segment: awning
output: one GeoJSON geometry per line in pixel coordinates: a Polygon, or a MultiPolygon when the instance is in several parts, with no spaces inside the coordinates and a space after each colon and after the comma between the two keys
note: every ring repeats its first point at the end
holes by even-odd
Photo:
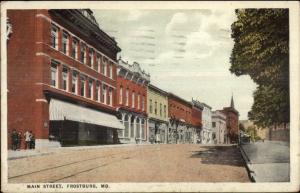
{"type": "Polygon", "coordinates": [[[68,120],[86,123],[98,125],[106,127],[114,128],[119,129],[125,129],[125,128],[115,116],[102,112],[85,107],[55,99],[52,98],[50,102],[49,112],[50,114],[50,120],[68,120]]]}

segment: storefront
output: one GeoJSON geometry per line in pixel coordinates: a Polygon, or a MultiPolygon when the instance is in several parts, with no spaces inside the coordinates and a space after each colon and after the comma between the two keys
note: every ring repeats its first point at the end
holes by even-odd
{"type": "Polygon", "coordinates": [[[115,116],[110,114],[99,111],[85,107],[60,100],[52,98],[50,102],[49,113],[50,118],[49,131],[49,140],[59,141],[62,146],[88,145],[105,144],[115,144],[120,143],[118,134],[118,130],[124,130],[124,127],[115,116]]]}

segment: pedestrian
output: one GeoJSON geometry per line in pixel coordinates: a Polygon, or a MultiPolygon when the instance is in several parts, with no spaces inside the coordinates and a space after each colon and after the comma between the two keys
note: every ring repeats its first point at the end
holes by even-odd
{"type": "Polygon", "coordinates": [[[18,134],[18,139],[17,150],[20,150],[21,149],[22,139],[22,134],[20,131],[18,134]]]}
{"type": "Polygon", "coordinates": [[[25,149],[29,149],[30,148],[31,134],[28,130],[24,133],[25,141],[25,149]]]}
{"type": "Polygon", "coordinates": [[[31,131],[31,136],[30,145],[30,149],[35,149],[35,138],[34,133],[33,135],[31,131]]]}
{"type": "Polygon", "coordinates": [[[11,136],[12,146],[12,150],[16,151],[15,150],[17,149],[18,141],[18,134],[16,130],[17,129],[13,129],[12,135],[11,136]]]}

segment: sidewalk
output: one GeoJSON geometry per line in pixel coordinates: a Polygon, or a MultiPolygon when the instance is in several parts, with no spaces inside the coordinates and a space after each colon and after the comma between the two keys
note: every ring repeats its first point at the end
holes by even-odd
{"type": "Polygon", "coordinates": [[[20,150],[16,151],[10,150],[7,151],[8,155],[8,160],[18,159],[23,158],[35,156],[45,155],[50,154],[61,151],[76,150],[92,149],[107,148],[116,148],[132,146],[139,146],[152,145],[150,144],[144,143],[142,144],[121,144],[105,145],[85,146],[80,146],[66,147],[52,148],[48,148],[29,150],[20,150]]]}
{"type": "Polygon", "coordinates": [[[290,154],[289,143],[285,142],[273,141],[267,141],[263,142],[258,142],[254,143],[244,144],[240,147],[242,155],[247,165],[248,171],[252,180],[256,182],[286,182],[290,181],[290,154]]]}

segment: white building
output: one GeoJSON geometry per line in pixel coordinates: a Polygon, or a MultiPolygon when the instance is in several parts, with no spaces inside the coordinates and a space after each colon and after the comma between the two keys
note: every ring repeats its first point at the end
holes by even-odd
{"type": "Polygon", "coordinates": [[[217,110],[212,112],[212,120],[213,142],[216,144],[224,144],[228,143],[229,140],[228,139],[226,125],[226,115],[220,111],[217,110]]]}
{"type": "Polygon", "coordinates": [[[201,139],[201,143],[204,144],[209,144],[213,143],[212,136],[212,108],[208,105],[204,103],[201,103],[201,104],[203,108],[202,115],[202,122],[201,139]]]}

